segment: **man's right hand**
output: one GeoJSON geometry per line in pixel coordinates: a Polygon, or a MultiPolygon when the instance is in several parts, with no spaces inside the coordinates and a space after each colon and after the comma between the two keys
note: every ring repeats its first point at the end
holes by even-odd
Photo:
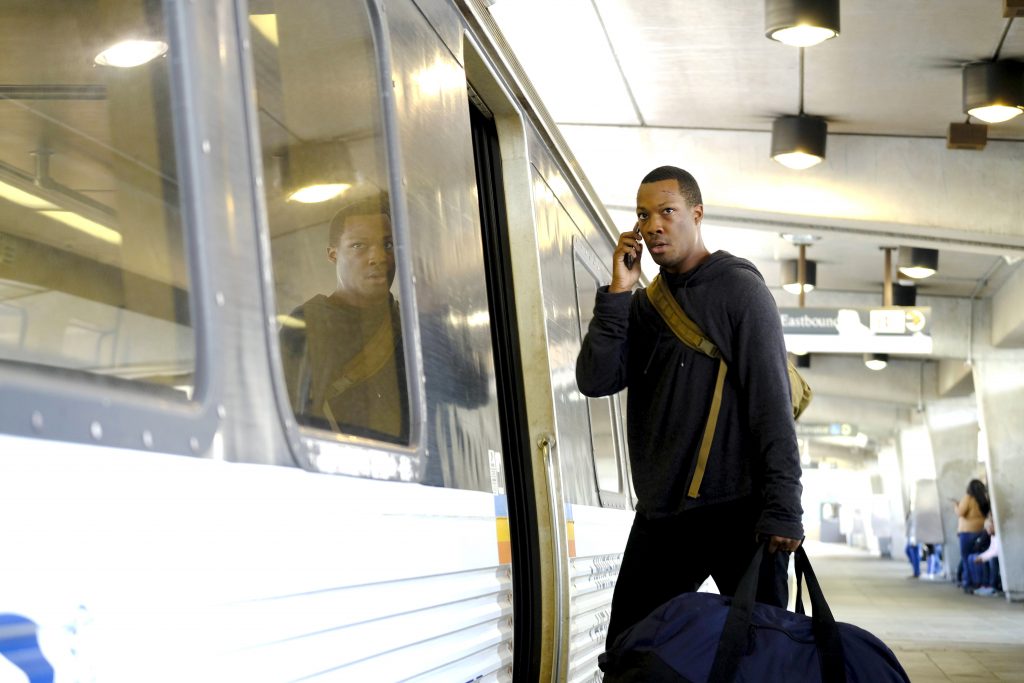
{"type": "Polygon", "coordinates": [[[641,273],[640,258],[643,251],[643,241],[636,225],[633,230],[621,233],[618,242],[617,247],[613,255],[612,274],[612,281],[608,290],[611,294],[631,291],[638,281],[641,273]],[[626,267],[625,258],[628,254],[633,257],[632,268],[626,267]]]}

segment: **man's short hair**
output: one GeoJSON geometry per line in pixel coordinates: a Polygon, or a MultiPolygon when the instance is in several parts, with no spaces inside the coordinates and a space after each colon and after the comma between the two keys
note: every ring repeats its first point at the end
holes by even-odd
{"type": "Polygon", "coordinates": [[[690,207],[703,204],[701,192],[698,183],[689,172],[674,166],[662,166],[653,170],[644,177],[641,184],[646,184],[673,179],[677,181],[680,193],[686,200],[690,207]]]}
{"type": "Polygon", "coordinates": [[[384,215],[390,220],[390,207],[388,194],[384,191],[372,196],[353,200],[341,207],[331,219],[328,246],[336,247],[345,229],[348,219],[357,216],[369,216],[384,215]]]}

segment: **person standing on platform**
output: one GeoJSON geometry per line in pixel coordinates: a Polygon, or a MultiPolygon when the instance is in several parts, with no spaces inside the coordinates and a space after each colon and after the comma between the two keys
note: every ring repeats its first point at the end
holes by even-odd
{"type": "Polygon", "coordinates": [[[999,564],[1001,552],[1001,543],[995,529],[994,519],[990,516],[985,523],[985,530],[991,536],[988,548],[980,553],[973,553],[968,557],[973,569],[972,579],[976,578],[978,587],[973,591],[975,595],[991,596],[998,592],[997,586],[1001,585],[999,564]]]}
{"type": "Polygon", "coordinates": [[[955,507],[958,518],[958,536],[960,548],[961,562],[958,583],[959,587],[967,587],[969,583],[968,559],[979,536],[983,534],[985,520],[991,510],[989,497],[984,483],[977,479],[972,479],[967,486],[966,492],[962,499],[958,501],[951,499],[955,507]]]}
{"type": "Polygon", "coordinates": [[[607,644],[662,603],[683,592],[695,591],[710,574],[723,594],[732,595],[759,543],[767,542],[770,551],[759,582],[758,600],[785,607],[788,598],[787,575],[789,553],[797,549],[803,537],[799,454],[794,426],[785,346],[777,306],[754,264],[723,251],[709,253],[700,234],[704,210],[699,186],[690,173],[668,165],[654,170],[641,181],[637,196],[637,227],[620,235],[613,257],[611,285],[599,289],[591,322],[575,367],[579,389],[587,396],[607,396],[627,388],[629,453],[638,505],[613,595],[607,644]],[[719,362],[679,342],[652,304],[645,289],[632,291],[640,276],[640,260],[646,247],[671,295],[718,348],[729,370],[719,385],[719,362]],[[718,424],[708,451],[700,448],[710,408],[720,385],[718,424]]]}
{"type": "Polygon", "coordinates": [[[907,513],[905,524],[907,541],[905,551],[912,568],[912,575],[906,578],[919,578],[920,574],[920,546],[916,538],[915,517],[914,511],[912,510],[907,513]]]}

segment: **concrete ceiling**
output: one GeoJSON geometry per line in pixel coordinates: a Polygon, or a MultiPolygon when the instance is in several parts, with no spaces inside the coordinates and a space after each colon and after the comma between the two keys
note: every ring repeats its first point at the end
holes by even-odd
{"type": "MultiPolygon", "coordinates": [[[[789,171],[769,159],[772,119],[799,111],[800,99],[800,51],[764,37],[764,0],[650,0],[494,0],[488,8],[618,229],[631,229],[636,186],[646,172],[664,163],[683,167],[695,174],[704,192],[706,243],[754,260],[771,287],[779,286],[779,260],[797,258],[797,248],[780,237],[781,233],[811,234],[820,238],[807,252],[818,264],[818,288],[808,296],[807,305],[880,305],[884,258],[881,247],[922,246],[940,249],[939,274],[919,283],[919,303],[990,298],[1013,275],[1024,255],[1024,117],[989,126],[987,147],[980,151],[946,149],[948,124],[967,120],[961,105],[961,64],[993,56],[1002,39],[999,58],[1024,59],[1024,20],[1003,18],[1003,0],[900,0],[842,1],[840,36],[805,50],[804,111],[828,118],[829,136],[825,162],[805,171],[789,171]]],[[[822,390],[810,414],[817,421],[844,421],[859,412],[875,440],[884,438],[928,397],[916,380],[908,392],[894,371],[888,382],[878,373],[866,384],[862,363],[837,360],[818,363],[812,373],[822,390]],[[852,396],[847,386],[870,387],[852,396]]],[[[937,357],[896,359],[890,369],[917,375],[937,357]]],[[[934,330],[937,349],[964,348],[964,344],[940,343],[942,335],[968,336],[962,326],[934,330]]],[[[777,291],[780,305],[796,306],[796,297],[777,291]]]]}

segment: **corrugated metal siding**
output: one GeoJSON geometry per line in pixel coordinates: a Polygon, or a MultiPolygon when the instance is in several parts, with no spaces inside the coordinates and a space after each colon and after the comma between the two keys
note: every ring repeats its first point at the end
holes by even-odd
{"type": "Polygon", "coordinates": [[[585,681],[600,681],[602,677],[597,665],[597,658],[604,650],[613,589],[622,559],[622,553],[574,558],[570,564],[570,662],[567,680],[571,683],[581,683],[585,681]]]}
{"type": "Polygon", "coordinates": [[[512,618],[511,578],[506,566],[415,579],[347,587],[313,593],[265,599],[227,608],[236,622],[236,649],[221,662],[239,680],[380,681],[464,681],[483,675],[510,681],[512,618]]]}

